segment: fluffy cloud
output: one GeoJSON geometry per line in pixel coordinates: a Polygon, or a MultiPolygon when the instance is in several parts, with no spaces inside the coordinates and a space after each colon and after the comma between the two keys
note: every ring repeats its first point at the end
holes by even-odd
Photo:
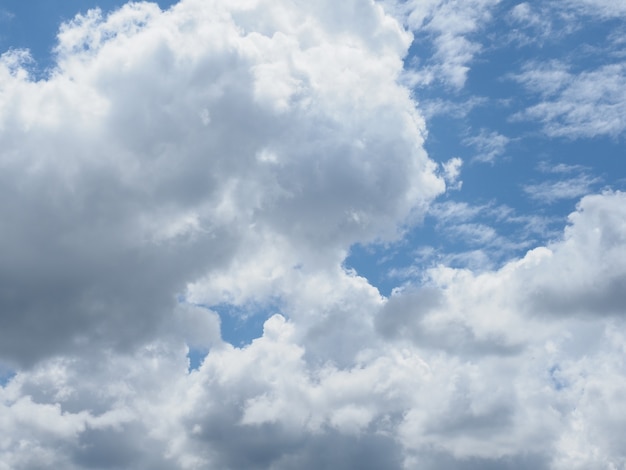
{"type": "Polygon", "coordinates": [[[105,18],[95,9],[62,26],[56,51],[58,64],[48,80],[29,81],[25,52],[13,51],[3,55],[0,123],[2,148],[2,199],[0,213],[7,226],[2,235],[2,316],[0,352],[14,363],[27,364],[51,353],[89,349],[96,344],[125,349],[153,336],[164,318],[169,316],[189,283],[245,265],[263,249],[275,243],[285,244],[291,265],[336,261],[352,242],[396,237],[403,223],[413,223],[444,185],[422,148],[424,127],[407,90],[396,83],[410,37],[375,4],[345,4],[347,24],[334,24],[321,7],[241,2],[228,4],[185,1],[163,13],[152,3],[129,4],[105,18]]]}
{"type": "MultiPolygon", "coordinates": [[[[351,243],[394,240],[431,207],[431,200],[457,179],[461,160],[449,160],[441,178],[423,149],[424,124],[408,91],[398,83],[410,37],[381,7],[371,2],[317,3],[258,1],[213,2],[184,0],[165,13],[149,3],[130,4],[106,17],[93,10],[60,28],[57,67],[47,80],[29,81],[26,52],[8,52],[2,58],[0,98],[0,216],[6,225],[0,236],[0,356],[17,374],[0,387],[0,468],[266,469],[317,468],[618,468],[626,463],[623,437],[623,352],[626,196],[618,192],[584,197],[561,238],[497,269],[472,272],[438,265],[385,298],[365,279],[342,266],[351,243]],[[219,316],[210,309],[221,303],[270,311],[261,336],[242,348],[221,339],[219,316]],[[189,372],[189,346],[210,351],[197,369],[189,372]]],[[[470,206],[441,206],[464,221],[470,206]]]]}

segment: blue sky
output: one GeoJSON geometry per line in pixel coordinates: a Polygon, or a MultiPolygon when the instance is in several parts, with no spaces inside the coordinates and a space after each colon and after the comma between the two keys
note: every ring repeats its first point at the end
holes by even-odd
{"type": "Polygon", "coordinates": [[[0,468],[223,468],[558,469],[621,468],[626,465],[626,443],[619,432],[626,424],[625,310],[626,294],[626,166],[623,162],[626,121],[626,6],[607,0],[394,0],[303,3],[291,0],[175,1],[154,2],[5,0],[0,6],[0,215],[0,413],[0,468]]]}

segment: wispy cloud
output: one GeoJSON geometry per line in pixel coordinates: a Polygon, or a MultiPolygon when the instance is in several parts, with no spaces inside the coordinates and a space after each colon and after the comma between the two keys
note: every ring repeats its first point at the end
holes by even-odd
{"type": "Polygon", "coordinates": [[[523,190],[530,198],[547,204],[551,204],[564,199],[576,199],[592,192],[594,187],[600,183],[602,179],[586,175],[581,175],[576,177],[567,179],[562,179],[554,181],[547,181],[535,184],[524,185],[523,190]]]}
{"type": "Polygon", "coordinates": [[[506,18],[510,28],[508,35],[509,40],[521,45],[527,45],[535,43],[541,43],[553,37],[553,17],[544,11],[538,11],[527,2],[516,4],[510,11],[506,18]]]}
{"type": "Polygon", "coordinates": [[[493,163],[497,157],[503,155],[510,140],[509,138],[495,131],[489,131],[483,128],[478,135],[468,137],[463,140],[463,143],[476,149],[478,153],[473,158],[472,160],[487,163],[493,163]]]}
{"type": "Polygon", "coordinates": [[[466,100],[462,101],[456,101],[441,99],[424,100],[421,104],[421,109],[426,119],[431,119],[438,116],[447,116],[459,119],[467,117],[470,112],[477,107],[483,106],[488,103],[488,99],[484,97],[473,96],[466,100]]]}
{"type": "Polygon", "coordinates": [[[0,7],[0,22],[6,22],[12,20],[15,16],[15,14],[8,10],[0,7]]]}
{"type": "Polygon", "coordinates": [[[561,8],[565,7],[573,10],[580,15],[592,16],[604,18],[615,18],[626,17],[626,3],[621,1],[607,0],[564,0],[560,6],[561,8]]]}
{"type": "Polygon", "coordinates": [[[414,86],[424,86],[438,81],[456,89],[460,89],[464,86],[471,63],[483,47],[475,36],[490,20],[494,8],[500,0],[431,0],[427,1],[415,0],[400,3],[396,0],[389,0],[385,2],[390,10],[395,11],[414,33],[419,40],[427,40],[431,42],[435,52],[432,58],[417,63],[405,74],[414,86]]]}
{"type": "Polygon", "coordinates": [[[545,161],[541,161],[537,167],[538,170],[544,173],[565,174],[576,172],[580,172],[588,170],[589,168],[583,165],[560,163],[555,164],[545,161]]]}
{"type": "Polygon", "coordinates": [[[455,250],[444,252],[434,247],[427,249],[422,248],[419,255],[426,265],[435,261],[442,263],[451,263],[457,267],[464,266],[461,261],[466,260],[472,264],[465,266],[471,269],[492,269],[541,240],[551,238],[557,225],[563,221],[539,215],[517,214],[512,208],[505,205],[491,203],[474,205],[461,201],[446,201],[433,204],[428,213],[436,222],[436,229],[439,237],[454,242],[455,250]]]}
{"type": "Polygon", "coordinates": [[[529,63],[525,67],[525,71],[513,77],[528,90],[540,96],[542,101],[513,116],[514,120],[536,120],[541,123],[546,134],[555,137],[580,138],[606,135],[614,137],[620,136],[626,129],[626,63],[617,63],[603,66],[593,70],[576,73],[571,72],[566,64],[556,61],[546,64],[529,63]]]}

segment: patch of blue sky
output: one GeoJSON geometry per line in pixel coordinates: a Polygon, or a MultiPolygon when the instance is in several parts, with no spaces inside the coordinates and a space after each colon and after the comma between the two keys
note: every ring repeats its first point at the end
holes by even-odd
{"type": "MultiPolygon", "coordinates": [[[[264,304],[252,303],[241,305],[237,305],[229,303],[222,303],[214,305],[195,305],[217,313],[220,319],[220,328],[221,338],[235,347],[242,348],[252,343],[252,341],[262,336],[265,321],[273,315],[281,311],[279,301],[271,301],[264,304]]],[[[209,352],[208,348],[190,347],[188,353],[189,371],[198,369],[209,352]]],[[[182,296],[178,302],[186,302],[182,296]]]]}
{"type": "Polygon", "coordinates": [[[557,364],[549,368],[548,372],[551,384],[556,391],[562,390],[568,387],[569,385],[566,379],[562,375],[561,367],[557,364]]]}
{"type": "Polygon", "coordinates": [[[220,316],[222,339],[230,343],[236,347],[244,347],[248,345],[255,339],[262,336],[263,329],[263,325],[268,318],[280,310],[276,303],[270,303],[266,305],[253,304],[239,305],[224,303],[209,307],[220,316]]]}
{"type": "Polygon", "coordinates": [[[4,387],[16,376],[16,372],[12,370],[0,368],[0,387],[4,387]]]}
{"type": "MultiPolygon", "coordinates": [[[[262,336],[263,332],[263,326],[266,320],[274,314],[280,311],[278,303],[270,303],[263,305],[255,304],[237,305],[225,303],[210,306],[196,305],[208,309],[218,314],[220,318],[220,328],[221,338],[235,347],[240,348],[246,347],[254,340],[262,336]]],[[[190,347],[187,355],[189,363],[189,372],[198,369],[209,352],[209,348],[204,348],[190,347]]]]}
{"type": "Polygon", "coordinates": [[[190,348],[187,355],[189,365],[188,372],[191,372],[199,369],[203,362],[209,352],[208,349],[190,348]]]}

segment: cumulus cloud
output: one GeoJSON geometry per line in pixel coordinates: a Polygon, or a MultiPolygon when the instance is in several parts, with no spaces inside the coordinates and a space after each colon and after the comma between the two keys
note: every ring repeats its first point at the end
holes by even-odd
{"type": "MultiPolygon", "coordinates": [[[[56,67],[47,80],[30,80],[24,51],[4,54],[0,68],[0,216],[5,224],[0,236],[0,359],[16,373],[0,386],[0,469],[61,468],[205,469],[424,468],[600,468],[624,466],[623,413],[608,412],[622,409],[624,300],[626,195],[612,192],[582,198],[561,238],[497,269],[474,272],[440,265],[385,297],[364,278],[342,266],[351,244],[397,240],[406,228],[420,220],[449,183],[458,182],[461,160],[452,159],[440,170],[423,149],[424,123],[409,92],[400,82],[410,35],[375,2],[305,3],[287,1],[182,1],[166,12],[149,3],[132,3],[109,15],[93,10],[60,27],[56,67]],[[243,348],[223,341],[219,316],[210,308],[225,303],[244,309],[259,304],[270,310],[261,335],[243,348]],[[209,350],[198,369],[189,371],[189,347],[209,350]]],[[[470,222],[472,215],[488,209],[451,204],[440,208],[483,244],[494,239],[483,225],[470,222]]]]}
{"type": "Polygon", "coordinates": [[[44,355],[101,345],[124,349],[153,335],[162,319],[168,317],[189,283],[243,266],[263,248],[275,243],[288,245],[291,265],[335,260],[352,242],[397,237],[402,224],[416,221],[429,201],[445,187],[422,148],[424,124],[406,90],[397,83],[409,38],[399,25],[374,4],[346,4],[343,17],[353,19],[344,25],[335,24],[318,5],[302,9],[288,3],[272,6],[242,2],[225,5],[184,1],[164,13],[153,3],[132,3],[106,17],[94,9],[61,26],[56,49],[57,65],[47,80],[31,81],[24,65],[28,53],[15,51],[4,54],[1,66],[2,216],[9,228],[2,233],[2,295],[1,353],[15,363],[31,363],[44,355]]]}

